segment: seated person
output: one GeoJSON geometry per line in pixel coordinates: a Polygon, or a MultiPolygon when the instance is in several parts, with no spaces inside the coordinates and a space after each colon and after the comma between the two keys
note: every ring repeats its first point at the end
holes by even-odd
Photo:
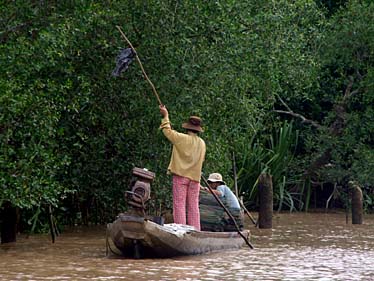
{"type": "MultiPolygon", "coordinates": [[[[213,204],[208,204],[206,199],[203,194],[200,198],[201,222],[202,230],[213,231],[235,231],[237,230],[234,223],[219,204],[214,204],[217,206],[206,206],[213,204]]],[[[209,175],[208,182],[212,190],[225,205],[235,220],[241,230],[243,226],[243,214],[240,207],[239,201],[235,195],[226,184],[223,180],[221,174],[217,173],[213,173],[209,175]]],[[[203,188],[204,191],[208,188],[203,188]]],[[[212,199],[216,202],[215,198],[212,199]]]]}

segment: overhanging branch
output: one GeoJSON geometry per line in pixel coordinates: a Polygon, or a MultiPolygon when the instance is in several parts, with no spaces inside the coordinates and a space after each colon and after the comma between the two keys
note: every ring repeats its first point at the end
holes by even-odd
{"type": "Polygon", "coordinates": [[[277,113],[286,114],[296,118],[301,119],[301,122],[305,124],[309,124],[314,127],[319,129],[319,128],[323,127],[321,125],[314,121],[306,118],[302,115],[294,112],[292,111],[276,110],[272,110],[277,113]]]}

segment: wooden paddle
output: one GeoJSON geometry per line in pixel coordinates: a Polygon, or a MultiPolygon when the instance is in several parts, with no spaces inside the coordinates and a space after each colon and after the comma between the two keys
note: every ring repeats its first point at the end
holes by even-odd
{"type": "Polygon", "coordinates": [[[252,249],[254,249],[253,245],[249,242],[247,238],[244,236],[240,230],[239,226],[237,225],[236,221],[230,212],[223,203],[213,191],[208,182],[202,174],[202,178],[204,182],[207,186],[210,191],[217,201],[225,211],[232,220],[239,234],[244,240],[248,246],[252,249]]]}

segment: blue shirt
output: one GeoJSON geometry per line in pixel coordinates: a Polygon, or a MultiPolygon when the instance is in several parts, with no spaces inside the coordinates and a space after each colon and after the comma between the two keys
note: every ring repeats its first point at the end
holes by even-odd
{"type": "Polygon", "coordinates": [[[225,200],[228,207],[234,209],[240,209],[240,205],[238,200],[234,193],[232,192],[230,188],[225,185],[219,185],[216,190],[220,192],[223,195],[221,195],[225,200]]]}

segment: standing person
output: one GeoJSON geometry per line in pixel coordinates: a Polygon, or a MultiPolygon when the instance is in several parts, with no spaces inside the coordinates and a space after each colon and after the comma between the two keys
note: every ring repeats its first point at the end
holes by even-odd
{"type": "Polygon", "coordinates": [[[187,224],[193,226],[196,230],[200,230],[199,194],[200,188],[200,182],[202,166],[205,159],[206,147],[204,140],[199,137],[198,133],[203,132],[201,125],[201,119],[196,116],[191,116],[187,122],[182,124],[182,128],[186,129],[186,133],[180,133],[172,129],[170,122],[167,108],[163,105],[160,105],[160,112],[163,118],[160,126],[165,136],[173,145],[171,159],[167,171],[173,175],[173,213],[174,223],[181,224],[186,224],[186,208],[187,210],[187,224]]]}

